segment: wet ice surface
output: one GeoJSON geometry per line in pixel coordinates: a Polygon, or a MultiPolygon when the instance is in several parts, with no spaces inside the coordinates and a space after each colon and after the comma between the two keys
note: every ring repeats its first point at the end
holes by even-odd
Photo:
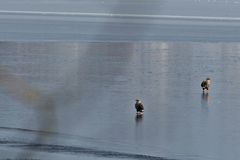
{"type": "MultiPolygon", "coordinates": [[[[47,159],[101,159],[162,159],[177,159],[236,160],[240,155],[239,151],[240,145],[240,119],[239,114],[240,78],[239,74],[240,68],[240,43],[201,43],[183,42],[101,43],[21,43],[1,42],[0,47],[0,67],[1,71],[0,88],[0,149],[1,157],[11,159],[24,158],[47,159]],[[14,85],[5,85],[12,82],[32,86],[32,90],[51,98],[53,107],[45,108],[40,104],[29,103],[24,98],[13,93],[14,85]],[[141,99],[146,107],[143,117],[136,117],[134,106],[136,97],[141,99]],[[212,85],[208,94],[202,94],[200,82],[208,76],[212,79],[212,85]],[[11,74],[10,78],[1,78],[5,75],[11,74]]],[[[19,90],[25,90],[24,86],[20,85],[19,90]]]]}

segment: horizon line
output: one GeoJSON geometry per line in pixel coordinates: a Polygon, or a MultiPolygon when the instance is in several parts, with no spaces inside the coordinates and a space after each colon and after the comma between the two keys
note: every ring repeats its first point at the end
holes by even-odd
{"type": "Polygon", "coordinates": [[[120,14],[114,13],[88,12],[90,13],[82,12],[58,12],[40,11],[24,11],[18,10],[14,11],[10,10],[0,10],[0,14],[19,14],[30,15],[55,16],[85,16],[104,17],[108,17],[115,18],[113,17],[120,18],[153,18],[172,19],[176,19],[195,20],[214,20],[233,21],[240,21],[240,17],[217,17],[209,16],[211,17],[203,16],[189,16],[171,15],[166,15],[148,14],[120,14]]]}

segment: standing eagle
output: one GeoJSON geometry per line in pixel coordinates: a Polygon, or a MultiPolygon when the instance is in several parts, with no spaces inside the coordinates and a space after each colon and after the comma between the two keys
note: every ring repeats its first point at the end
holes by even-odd
{"type": "Polygon", "coordinates": [[[210,78],[206,78],[206,80],[202,81],[201,86],[203,91],[204,91],[206,90],[204,89],[209,90],[210,86],[210,81],[211,83],[210,78]]]}
{"type": "Polygon", "coordinates": [[[136,99],[135,107],[137,112],[144,112],[144,108],[143,104],[140,100],[136,99]]]}

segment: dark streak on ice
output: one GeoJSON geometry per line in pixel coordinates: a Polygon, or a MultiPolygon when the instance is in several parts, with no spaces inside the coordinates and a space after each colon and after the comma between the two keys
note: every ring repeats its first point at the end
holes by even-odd
{"type": "Polygon", "coordinates": [[[141,154],[126,153],[120,152],[111,151],[101,150],[97,149],[80,147],[74,146],[68,146],[49,144],[44,144],[30,143],[18,141],[2,140],[0,140],[0,145],[6,145],[10,147],[14,147],[18,148],[35,150],[44,152],[59,153],[81,154],[85,154],[94,156],[98,157],[111,158],[132,159],[147,160],[174,160],[167,158],[141,154]]]}

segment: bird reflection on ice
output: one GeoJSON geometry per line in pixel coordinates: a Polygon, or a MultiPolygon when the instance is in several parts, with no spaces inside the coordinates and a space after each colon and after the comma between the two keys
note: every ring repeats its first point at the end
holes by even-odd
{"type": "Polygon", "coordinates": [[[141,115],[136,114],[135,119],[136,123],[141,123],[143,120],[143,116],[145,115],[141,114],[141,115]]]}
{"type": "Polygon", "coordinates": [[[201,103],[202,107],[203,107],[207,108],[209,103],[209,93],[207,92],[205,93],[204,91],[201,95],[201,103]]]}

